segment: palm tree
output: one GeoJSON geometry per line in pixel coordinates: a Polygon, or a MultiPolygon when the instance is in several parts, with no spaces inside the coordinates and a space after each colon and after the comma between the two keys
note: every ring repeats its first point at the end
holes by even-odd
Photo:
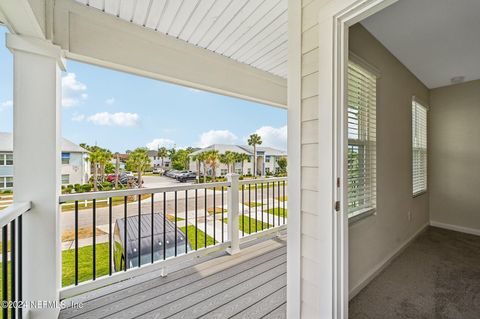
{"type": "Polygon", "coordinates": [[[253,146],[253,166],[254,176],[257,176],[256,166],[257,158],[256,146],[262,144],[262,142],[261,137],[257,134],[255,133],[249,136],[248,143],[249,146],[253,146]]]}
{"type": "Polygon", "coordinates": [[[98,170],[98,163],[100,160],[102,156],[100,148],[95,147],[91,147],[93,148],[90,148],[90,152],[87,160],[90,162],[93,169],[93,180],[94,192],[98,191],[98,184],[97,186],[98,180],[97,181],[98,177],[97,178],[98,170]]]}
{"type": "Polygon", "coordinates": [[[201,154],[203,153],[198,153],[200,154],[191,155],[190,158],[193,162],[194,160],[196,164],[196,168],[197,174],[196,172],[197,178],[197,183],[201,182],[200,181],[200,172],[201,154]]]}
{"type": "Polygon", "coordinates": [[[128,166],[133,168],[138,174],[138,187],[141,188],[142,184],[142,174],[146,169],[150,167],[150,159],[148,155],[148,149],[146,148],[138,148],[133,151],[133,152],[129,154],[129,158],[127,162],[128,166]]]}
{"type": "Polygon", "coordinates": [[[207,157],[207,152],[202,152],[198,154],[197,155],[197,160],[202,164],[203,170],[203,182],[206,183],[206,179],[207,175],[206,175],[207,157]]]}
{"type": "Polygon", "coordinates": [[[100,155],[98,159],[99,166],[100,164],[101,181],[104,182],[105,178],[105,167],[107,163],[111,160],[112,156],[112,155],[111,151],[105,149],[101,149],[100,150],[99,149],[100,155]]]}
{"type": "Polygon", "coordinates": [[[119,152],[115,153],[115,189],[118,189],[119,170],[120,165],[119,158],[119,152]]]}
{"type": "Polygon", "coordinates": [[[167,148],[163,147],[160,147],[157,152],[157,156],[161,158],[161,167],[164,168],[164,158],[168,156],[168,152],[167,148]]]}
{"type": "Polygon", "coordinates": [[[216,168],[218,167],[219,155],[218,151],[216,150],[212,150],[207,152],[206,153],[206,162],[210,167],[212,170],[212,181],[215,182],[216,180],[216,168]]]}
{"type": "Polygon", "coordinates": [[[237,153],[236,156],[236,160],[240,162],[241,162],[242,171],[241,171],[243,176],[244,174],[244,165],[245,161],[246,161],[251,157],[248,154],[244,153],[237,153]]]}

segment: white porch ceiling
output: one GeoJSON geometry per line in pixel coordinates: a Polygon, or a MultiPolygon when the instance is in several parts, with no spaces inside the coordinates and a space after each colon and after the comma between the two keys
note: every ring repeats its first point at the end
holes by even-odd
{"type": "Polygon", "coordinates": [[[267,72],[286,78],[287,74],[287,0],[120,0],[75,0],[78,2],[130,22],[185,41],[196,46],[206,49],[267,72]]]}
{"type": "Polygon", "coordinates": [[[433,88],[450,85],[452,77],[464,76],[466,81],[480,79],[480,39],[479,35],[480,27],[480,0],[399,0],[398,2],[361,22],[364,27],[371,33],[394,55],[429,88],[433,88]]]}

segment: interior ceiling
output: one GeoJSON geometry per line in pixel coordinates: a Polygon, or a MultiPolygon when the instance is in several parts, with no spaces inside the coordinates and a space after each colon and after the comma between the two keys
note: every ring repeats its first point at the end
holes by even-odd
{"type": "Polygon", "coordinates": [[[223,55],[240,62],[285,78],[287,77],[287,0],[122,0],[76,0],[79,2],[136,24],[176,38],[223,55]]]}
{"type": "Polygon", "coordinates": [[[452,77],[464,76],[466,81],[480,79],[480,0],[400,0],[394,4],[361,22],[364,27],[371,33],[394,55],[429,88],[433,88],[450,85],[452,77]]]}

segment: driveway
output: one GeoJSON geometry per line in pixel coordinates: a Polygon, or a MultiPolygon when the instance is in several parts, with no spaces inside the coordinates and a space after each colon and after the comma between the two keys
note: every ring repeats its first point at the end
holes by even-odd
{"type": "Polygon", "coordinates": [[[181,183],[172,178],[171,178],[164,176],[155,175],[151,176],[143,176],[143,180],[144,182],[143,187],[148,188],[168,187],[178,185],[189,185],[192,183],[181,183]]]}

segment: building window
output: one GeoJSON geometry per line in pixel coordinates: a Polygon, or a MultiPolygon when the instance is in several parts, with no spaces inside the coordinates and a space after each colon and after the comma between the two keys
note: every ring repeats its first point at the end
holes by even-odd
{"type": "Polygon", "coordinates": [[[412,178],[413,194],[414,196],[422,193],[427,190],[427,108],[414,99],[412,103],[412,178]]]}
{"type": "Polygon", "coordinates": [[[13,165],[13,154],[11,153],[0,153],[0,166],[11,165],[13,165]]]}
{"type": "Polygon", "coordinates": [[[61,176],[61,180],[62,184],[69,184],[70,182],[70,175],[68,174],[62,174],[61,176]]]}
{"type": "Polygon", "coordinates": [[[240,168],[239,170],[238,167],[235,171],[236,174],[242,174],[242,169],[240,168]]]}
{"type": "Polygon", "coordinates": [[[69,164],[70,162],[70,153],[66,153],[62,152],[62,164],[69,164]]]}
{"type": "Polygon", "coordinates": [[[247,173],[249,175],[251,175],[251,168],[248,168],[247,173]]]}
{"type": "Polygon", "coordinates": [[[0,177],[0,189],[5,188],[12,188],[13,186],[13,177],[0,177]]]}
{"type": "Polygon", "coordinates": [[[248,158],[248,162],[249,164],[252,160],[252,158],[250,155],[248,158]]]}
{"type": "Polygon", "coordinates": [[[351,217],[373,211],[376,207],[376,76],[372,73],[360,66],[352,62],[349,62],[348,69],[348,139],[348,216],[351,217]]]}
{"type": "Polygon", "coordinates": [[[268,163],[270,162],[270,156],[265,156],[265,162],[268,163]]]}
{"type": "Polygon", "coordinates": [[[270,168],[268,167],[265,168],[265,173],[268,174],[270,174],[270,168]]]}
{"type": "Polygon", "coordinates": [[[227,174],[227,169],[221,169],[221,176],[223,176],[227,174]]]}

